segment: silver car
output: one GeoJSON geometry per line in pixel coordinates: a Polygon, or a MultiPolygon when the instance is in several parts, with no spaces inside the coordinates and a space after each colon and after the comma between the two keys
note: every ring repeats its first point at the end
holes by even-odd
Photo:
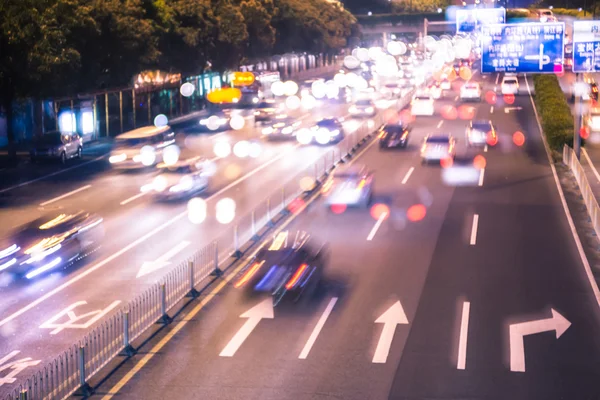
{"type": "Polygon", "coordinates": [[[325,204],[329,207],[338,205],[353,206],[358,206],[362,208],[368,207],[371,201],[373,193],[374,175],[365,165],[353,165],[346,167],[338,167],[334,172],[333,176],[328,179],[324,184],[321,193],[325,200],[325,204]]]}
{"type": "Polygon", "coordinates": [[[34,145],[30,152],[30,157],[32,162],[43,160],[58,160],[63,164],[70,158],[82,158],[83,139],[78,134],[61,132],[56,131],[47,133],[39,137],[34,141],[34,145]]]}
{"type": "Polygon", "coordinates": [[[153,180],[151,184],[142,187],[142,192],[151,191],[156,200],[177,200],[190,197],[206,190],[209,184],[208,174],[205,168],[206,161],[198,157],[191,159],[179,162],[173,165],[167,165],[163,163],[157,166],[160,172],[153,180]]]}
{"type": "Polygon", "coordinates": [[[454,159],[456,154],[456,140],[450,135],[437,134],[439,135],[428,135],[424,140],[420,153],[423,164],[433,161],[439,162],[446,159],[454,159]]]}
{"type": "Polygon", "coordinates": [[[354,117],[372,117],[376,115],[376,109],[375,105],[371,99],[362,99],[356,101],[349,109],[349,113],[354,117]]]}

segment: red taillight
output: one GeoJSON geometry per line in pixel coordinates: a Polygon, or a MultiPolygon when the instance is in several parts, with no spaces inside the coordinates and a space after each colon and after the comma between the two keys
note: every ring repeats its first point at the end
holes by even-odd
{"type": "Polygon", "coordinates": [[[308,265],[306,264],[302,264],[295,273],[291,279],[287,282],[286,286],[285,286],[287,290],[290,290],[295,286],[302,275],[308,267],[308,265]]]}
{"type": "Polygon", "coordinates": [[[257,272],[264,263],[264,261],[260,262],[262,263],[257,263],[253,264],[251,268],[248,269],[248,270],[242,277],[233,287],[238,288],[242,286],[251,279],[253,275],[257,272]]]}

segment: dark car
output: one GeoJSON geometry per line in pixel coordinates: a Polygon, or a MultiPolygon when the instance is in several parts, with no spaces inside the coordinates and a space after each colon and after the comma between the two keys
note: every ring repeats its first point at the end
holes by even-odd
{"type": "Polygon", "coordinates": [[[84,211],[70,212],[64,212],[49,214],[35,220],[19,228],[0,241],[0,275],[4,274],[31,279],[46,272],[67,267],[83,257],[98,245],[103,236],[102,218],[84,211]]]}
{"type": "Polygon", "coordinates": [[[284,140],[296,140],[296,134],[302,124],[302,122],[296,118],[288,116],[287,114],[280,114],[274,116],[269,124],[262,129],[262,137],[269,141],[284,140]]]}
{"type": "Polygon", "coordinates": [[[58,160],[64,164],[70,158],[82,158],[83,139],[78,134],[74,133],[56,132],[49,132],[35,139],[33,143],[33,147],[30,152],[31,161],[34,162],[41,160],[58,160]]]}
{"type": "Polygon", "coordinates": [[[277,113],[279,107],[277,103],[273,100],[264,100],[259,103],[256,108],[254,112],[254,118],[255,122],[267,122],[271,120],[277,113]]]}
{"type": "Polygon", "coordinates": [[[402,124],[386,124],[381,127],[379,131],[379,144],[380,148],[384,149],[391,148],[406,148],[408,144],[410,131],[413,129],[410,126],[402,124]]]}
{"type": "Polygon", "coordinates": [[[244,269],[234,285],[235,288],[245,290],[249,296],[262,295],[272,296],[274,305],[278,305],[285,297],[296,303],[302,296],[308,301],[320,283],[328,258],[328,245],[316,243],[306,232],[298,232],[294,234],[284,230],[276,236],[268,247],[263,248],[244,269]]]}
{"type": "MultiPolygon", "coordinates": [[[[344,139],[345,135],[342,123],[338,119],[333,117],[330,117],[319,120],[311,129],[312,141],[322,145],[337,143],[344,139]]],[[[299,137],[299,141],[301,141],[299,137]]]]}

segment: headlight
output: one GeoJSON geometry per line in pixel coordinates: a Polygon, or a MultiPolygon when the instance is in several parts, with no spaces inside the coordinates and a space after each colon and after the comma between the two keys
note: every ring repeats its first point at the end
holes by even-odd
{"type": "Polygon", "coordinates": [[[351,106],[349,110],[350,113],[354,113],[358,112],[358,110],[356,106],[351,106]]]}
{"type": "Polygon", "coordinates": [[[126,160],[127,156],[124,152],[123,154],[115,155],[114,155],[109,158],[109,162],[112,164],[113,163],[118,163],[122,162],[126,160]]]}
{"type": "Polygon", "coordinates": [[[17,262],[16,258],[13,258],[9,260],[0,264],[0,271],[2,271],[8,268],[13,265],[17,262]]]}
{"type": "Polygon", "coordinates": [[[273,133],[273,129],[272,127],[262,128],[262,133],[265,135],[269,135],[273,133]]]}
{"type": "Polygon", "coordinates": [[[374,108],[373,107],[369,107],[364,110],[368,113],[370,113],[374,112],[374,108]]]}
{"type": "Polygon", "coordinates": [[[255,111],[254,114],[256,116],[260,115],[260,112],[259,111],[255,111]]]}
{"type": "Polygon", "coordinates": [[[174,193],[179,192],[188,191],[192,189],[193,187],[193,180],[192,178],[188,176],[184,176],[177,185],[172,186],[168,191],[174,193]]]}
{"type": "Polygon", "coordinates": [[[167,181],[165,177],[158,175],[153,181],[153,189],[158,192],[162,192],[166,189],[167,185],[167,181]]]}
{"type": "Polygon", "coordinates": [[[283,127],[282,132],[284,134],[291,134],[293,132],[293,128],[289,126],[284,128],[283,127]]]}

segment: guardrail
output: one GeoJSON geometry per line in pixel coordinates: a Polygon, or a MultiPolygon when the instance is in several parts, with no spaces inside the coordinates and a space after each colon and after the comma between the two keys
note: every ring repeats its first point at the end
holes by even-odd
{"type": "MultiPolygon", "coordinates": [[[[93,393],[88,381],[110,362],[121,356],[128,357],[137,352],[132,342],[149,331],[152,326],[171,323],[172,318],[169,314],[185,297],[196,298],[214,279],[207,280],[211,275],[217,279],[224,271],[220,268],[225,264],[226,268],[238,260],[255,245],[265,238],[274,226],[298,206],[298,199],[306,199],[314,192],[337,165],[352,157],[356,150],[371,137],[374,131],[384,123],[383,113],[379,113],[376,117],[361,124],[356,131],[348,134],[329,151],[268,196],[249,214],[235,220],[222,235],[195,253],[190,258],[173,269],[162,279],[131,301],[124,307],[108,317],[82,339],[73,345],[7,395],[6,400],[48,400],[63,399],[77,392],[80,396],[87,396],[93,393]],[[201,284],[200,291],[196,288],[201,284]]],[[[402,109],[408,104],[414,93],[414,89],[396,102],[393,108],[402,109]]],[[[184,305],[174,311],[179,312],[184,305]]]]}
{"type": "Polygon", "coordinates": [[[564,145],[563,150],[563,163],[569,167],[576,179],[585,204],[596,235],[600,237],[600,208],[597,200],[594,195],[584,170],[571,147],[564,145]]]}

